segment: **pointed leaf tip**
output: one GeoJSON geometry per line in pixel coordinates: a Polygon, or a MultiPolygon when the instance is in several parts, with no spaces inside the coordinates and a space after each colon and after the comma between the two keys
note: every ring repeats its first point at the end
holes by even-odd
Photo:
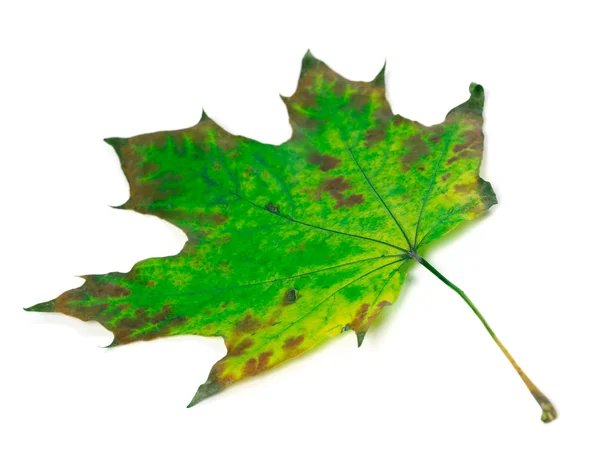
{"type": "Polygon", "coordinates": [[[387,60],[384,60],[384,62],[383,66],[380,71],[374,79],[373,82],[376,85],[381,86],[385,86],[385,74],[386,70],[387,60]]]}
{"type": "Polygon", "coordinates": [[[317,66],[320,61],[315,58],[312,54],[310,50],[307,50],[302,60],[302,64],[300,76],[304,75],[308,70],[316,66],[317,66]]]}
{"type": "Polygon", "coordinates": [[[25,311],[40,312],[54,312],[55,310],[55,302],[53,299],[52,301],[44,302],[35,305],[30,307],[24,308],[25,311]]]}
{"type": "Polygon", "coordinates": [[[223,390],[224,386],[213,381],[209,379],[199,387],[196,393],[186,408],[190,408],[194,406],[209,397],[223,390]]]}
{"type": "Polygon", "coordinates": [[[106,143],[110,145],[114,148],[117,149],[119,148],[127,142],[127,139],[123,138],[114,137],[112,138],[107,138],[103,139],[106,143]]]}
{"type": "Polygon", "coordinates": [[[366,335],[366,331],[359,331],[361,332],[356,332],[358,347],[360,348],[363,342],[366,335]]]}
{"type": "Polygon", "coordinates": [[[208,121],[210,119],[209,117],[204,109],[202,109],[201,117],[200,118],[199,123],[202,122],[208,121]]]}

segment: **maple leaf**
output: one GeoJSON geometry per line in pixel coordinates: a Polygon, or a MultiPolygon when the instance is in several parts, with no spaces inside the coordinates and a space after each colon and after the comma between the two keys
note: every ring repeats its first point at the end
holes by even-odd
{"type": "Polygon", "coordinates": [[[200,386],[190,406],[247,377],[259,374],[351,329],[357,334],[359,347],[368,329],[385,307],[395,302],[412,261],[421,263],[463,297],[513,364],[542,408],[544,422],[557,417],[552,405],[519,368],[466,295],[420,256],[420,249],[464,222],[479,216],[497,202],[491,186],[478,175],[483,151],[482,115],[485,90],[479,85],[471,84],[469,100],[450,111],[443,123],[429,127],[393,114],[385,96],[384,69],[371,83],[348,81],[308,53],[303,59],[298,88],[291,98],[284,98],[292,128],[291,139],[277,146],[230,134],[203,113],[200,123],[187,129],[105,140],[115,149],[130,185],[130,199],[119,208],[155,215],[183,229],[189,240],[176,256],[147,259],[136,264],[130,272],[85,276],[85,284],[54,299],[28,309],[32,311],[53,311],[100,323],[115,335],[111,346],[181,334],[224,337],[228,354],[214,365],[206,382],[200,386]]]}

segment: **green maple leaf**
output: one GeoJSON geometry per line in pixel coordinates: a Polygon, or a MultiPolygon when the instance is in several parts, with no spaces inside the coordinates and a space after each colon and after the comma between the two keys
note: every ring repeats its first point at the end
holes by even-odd
{"type": "Polygon", "coordinates": [[[371,83],[347,81],[307,53],[304,59],[297,91],[285,100],[293,133],[291,139],[278,147],[228,133],[203,113],[200,123],[187,129],[105,140],[115,148],[130,185],[131,197],[121,208],[157,216],[183,229],[189,240],[176,256],[147,259],[136,264],[130,272],[87,276],[83,285],[48,302],[29,308],[33,311],[57,311],[85,320],[95,320],[114,333],[114,345],[184,334],[224,337],[228,353],[214,365],[206,382],[200,386],[190,406],[241,380],[265,371],[351,329],[357,334],[359,346],[384,307],[395,303],[411,263],[419,262],[459,293],[477,314],[543,408],[543,420],[549,421],[557,415],[551,404],[519,368],[466,295],[421,257],[421,248],[451,231],[463,221],[474,219],[497,202],[490,184],[478,176],[483,150],[482,116],[484,97],[483,87],[472,83],[469,100],[450,111],[443,123],[429,127],[393,114],[385,96],[384,70],[371,83]]]}

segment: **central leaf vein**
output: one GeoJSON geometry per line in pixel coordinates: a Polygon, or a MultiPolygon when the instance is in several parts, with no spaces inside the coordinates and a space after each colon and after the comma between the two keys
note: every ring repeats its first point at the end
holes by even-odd
{"type": "Polygon", "coordinates": [[[387,242],[368,237],[361,235],[353,234],[339,231],[322,227],[312,224],[304,222],[277,212],[273,212],[243,196],[236,192],[230,190],[215,181],[207,176],[203,176],[206,181],[211,184],[238,198],[263,211],[287,220],[294,223],[319,230],[354,238],[357,238],[385,245],[401,251],[406,252],[405,249],[387,242]]]}

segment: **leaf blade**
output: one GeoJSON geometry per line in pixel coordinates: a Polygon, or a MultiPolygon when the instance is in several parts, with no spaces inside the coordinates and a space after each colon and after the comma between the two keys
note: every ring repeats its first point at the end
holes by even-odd
{"type": "Polygon", "coordinates": [[[396,301],[408,271],[408,253],[444,235],[463,221],[473,219],[495,204],[494,191],[479,175],[483,146],[483,87],[471,85],[471,98],[450,112],[443,123],[429,127],[393,114],[385,96],[384,70],[371,82],[352,82],[340,76],[309,54],[304,58],[298,88],[292,97],[285,99],[293,134],[290,140],[276,147],[226,132],[204,113],[199,123],[187,129],[105,140],[115,149],[130,186],[130,198],[120,208],[158,216],[181,228],[189,238],[179,255],[148,259],[137,263],[130,272],[86,276],[84,285],[51,301],[29,308],[33,311],[56,311],[86,320],[96,320],[116,335],[112,346],[173,335],[190,334],[224,337],[228,352],[216,365],[189,405],[194,404],[240,380],[264,372],[352,328],[360,346],[369,327],[385,307],[396,301]]]}

